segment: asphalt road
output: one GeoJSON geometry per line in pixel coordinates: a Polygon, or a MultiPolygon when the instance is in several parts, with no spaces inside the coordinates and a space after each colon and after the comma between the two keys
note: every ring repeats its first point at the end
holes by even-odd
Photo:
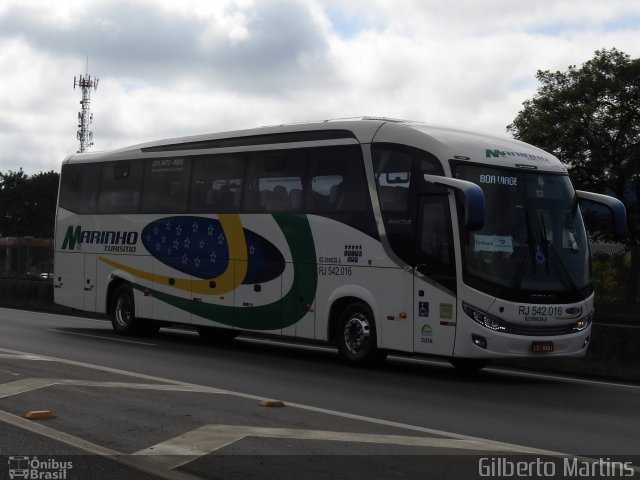
{"type": "MultiPolygon", "coordinates": [[[[70,458],[74,468],[64,472],[64,479],[93,478],[315,478],[339,475],[343,478],[508,478],[508,464],[523,455],[557,463],[556,478],[610,478],[612,461],[626,477],[640,478],[640,410],[640,385],[590,380],[489,367],[475,375],[463,375],[441,361],[392,357],[377,370],[354,369],[341,363],[334,349],[270,339],[242,337],[222,345],[208,345],[191,331],[163,330],[153,338],[125,338],[114,335],[108,322],[95,319],[0,309],[0,478],[19,475],[26,459],[41,458],[32,465],[49,474],[70,458]],[[24,413],[35,410],[50,410],[56,418],[26,421],[24,413]],[[286,407],[263,407],[261,400],[281,400],[286,407]],[[562,453],[582,463],[563,465],[562,453]]],[[[524,478],[543,478],[544,469],[529,463],[524,478]]]]}

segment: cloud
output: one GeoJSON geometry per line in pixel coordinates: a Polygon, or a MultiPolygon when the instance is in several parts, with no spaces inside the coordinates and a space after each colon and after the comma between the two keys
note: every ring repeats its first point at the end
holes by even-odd
{"type": "Polygon", "coordinates": [[[206,18],[190,11],[176,11],[154,7],[152,3],[121,1],[96,2],[93,8],[78,12],[73,18],[61,23],[53,22],[40,7],[18,4],[7,10],[0,20],[0,37],[21,39],[35,50],[67,58],[81,58],[89,51],[92,64],[110,76],[141,81],[150,84],[170,84],[185,78],[198,78],[220,87],[236,89],[277,91],[294,82],[308,81],[316,77],[308,74],[322,65],[326,42],[324,34],[304,3],[296,0],[282,0],[261,2],[244,12],[237,11],[239,5],[229,4],[216,14],[206,18]]]}
{"type": "Polygon", "coordinates": [[[589,60],[596,49],[616,47],[634,56],[640,55],[637,39],[640,30],[635,0],[541,0],[534,2],[459,0],[448,2],[429,0],[218,0],[212,3],[193,0],[66,1],[10,0],[0,4],[0,142],[0,172],[21,167],[30,172],[59,168],[60,161],[79,147],[75,138],[80,92],[72,89],[73,76],[84,72],[87,55],[91,74],[100,78],[99,90],[92,93],[95,150],[116,148],[153,139],[281,123],[372,114],[415,119],[503,134],[523,103],[536,89],[535,72],[539,69],[560,69],[589,60]]]}

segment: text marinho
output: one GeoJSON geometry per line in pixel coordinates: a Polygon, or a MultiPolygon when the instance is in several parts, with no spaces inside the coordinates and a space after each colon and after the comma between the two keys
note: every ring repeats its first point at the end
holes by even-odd
{"type": "Polygon", "coordinates": [[[136,251],[136,246],[138,239],[138,232],[130,231],[82,230],[81,226],[68,226],[61,248],[63,250],[80,250],[82,246],[87,244],[98,245],[104,245],[104,252],[121,253],[132,253],[136,251]]]}

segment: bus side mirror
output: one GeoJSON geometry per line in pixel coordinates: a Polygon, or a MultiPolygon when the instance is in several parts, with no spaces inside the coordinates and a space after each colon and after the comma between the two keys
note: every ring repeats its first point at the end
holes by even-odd
{"type": "Polygon", "coordinates": [[[589,192],[576,190],[576,194],[579,200],[584,200],[596,203],[607,207],[611,214],[613,220],[614,234],[619,237],[624,237],[627,233],[627,222],[626,209],[623,203],[619,200],[611,196],[589,192]]]}
{"type": "Polygon", "coordinates": [[[463,198],[465,211],[465,225],[468,230],[472,231],[479,230],[483,227],[485,218],[485,200],[483,191],[477,184],[464,180],[457,179],[433,175],[425,174],[424,178],[427,182],[453,189],[461,193],[463,198]]]}

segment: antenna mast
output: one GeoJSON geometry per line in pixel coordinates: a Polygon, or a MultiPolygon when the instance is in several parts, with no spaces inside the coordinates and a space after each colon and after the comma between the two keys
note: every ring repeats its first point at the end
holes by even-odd
{"type": "Polygon", "coordinates": [[[93,132],[88,129],[93,120],[93,115],[90,111],[90,94],[92,89],[96,91],[99,80],[97,77],[92,79],[88,72],[88,58],[87,58],[85,75],[80,74],[77,78],[74,76],[74,89],[78,86],[82,91],[81,110],[78,114],[78,125],[77,138],[81,146],[77,153],[83,153],[87,151],[89,147],[93,145],[93,132]]]}

